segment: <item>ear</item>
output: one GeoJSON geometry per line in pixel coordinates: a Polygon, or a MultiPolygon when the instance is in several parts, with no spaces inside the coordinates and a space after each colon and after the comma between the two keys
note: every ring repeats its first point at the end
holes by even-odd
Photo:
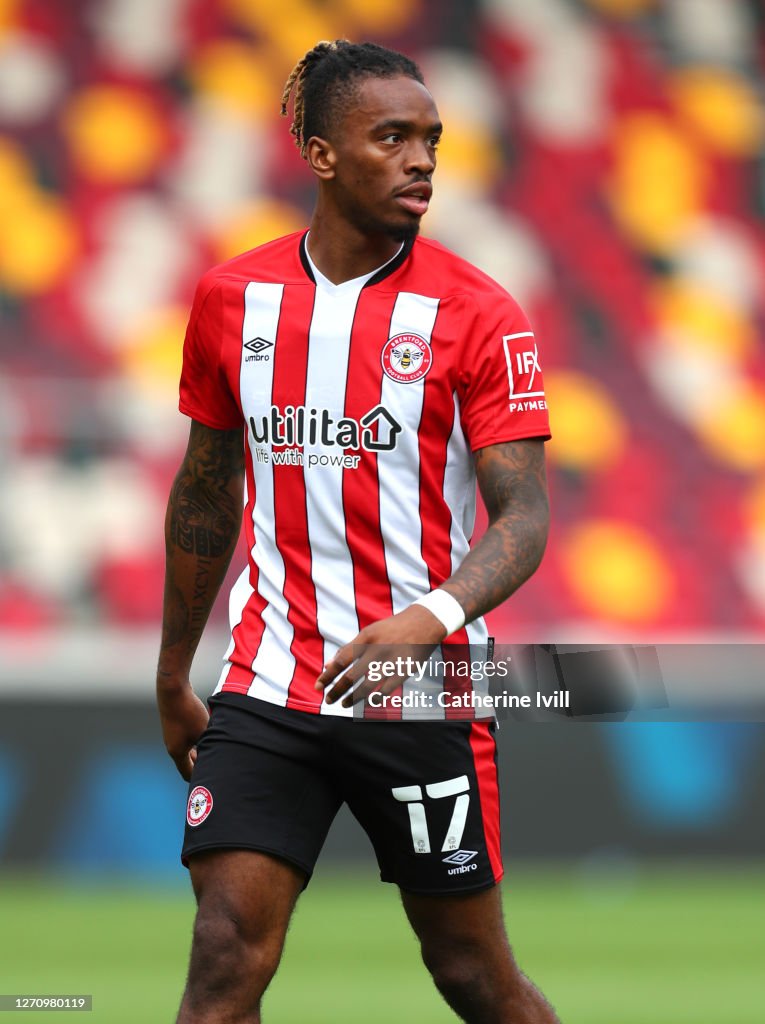
{"type": "Polygon", "coordinates": [[[311,136],[306,145],[306,159],[313,172],[319,179],[327,181],[334,178],[337,159],[336,153],[331,143],[317,136],[311,136]]]}

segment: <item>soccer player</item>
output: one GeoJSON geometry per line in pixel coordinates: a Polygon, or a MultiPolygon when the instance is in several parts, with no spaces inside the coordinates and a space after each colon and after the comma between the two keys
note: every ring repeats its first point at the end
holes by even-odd
{"type": "Polygon", "coordinates": [[[372,695],[358,644],[401,650],[487,644],[482,614],[501,603],[534,572],[542,557],[549,520],[542,443],[549,435],[537,346],[527,320],[513,299],[489,277],[417,231],[429,203],[442,125],[419,68],[409,58],[376,45],[322,41],[301,59],[286,82],[283,114],[294,88],[294,137],[319,186],[310,230],[275,240],[206,273],[197,289],[184,346],[180,409],[192,418],[188,448],[171,491],[166,521],[167,562],[163,630],[157,688],[165,746],[190,786],[184,852],[198,905],[187,984],[178,1019],[183,1024],[258,1022],[261,997],[277,967],[292,909],[310,876],[332,819],[345,800],[370,837],[385,881],[396,883],[435,984],[458,1016],[472,1024],[549,1024],[558,1018],[514,962],[504,928],[498,884],[502,874],[493,722],[484,720],[390,721],[356,721],[352,705],[372,695]],[[249,563],[231,591],[231,642],[209,711],[189,685],[192,658],[238,537],[243,507],[249,563]],[[470,551],[476,478],[489,514],[488,530],[470,551]]]}

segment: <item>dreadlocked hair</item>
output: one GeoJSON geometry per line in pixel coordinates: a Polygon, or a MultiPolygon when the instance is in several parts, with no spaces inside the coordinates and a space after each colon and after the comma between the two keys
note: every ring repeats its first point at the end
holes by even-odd
{"type": "Polygon", "coordinates": [[[281,115],[287,116],[290,97],[294,89],[292,134],[303,158],[306,158],[306,142],[313,136],[327,137],[336,121],[342,102],[349,99],[358,80],[371,77],[390,78],[400,76],[409,77],[423,84],[423,76],[418,66],[409,58],[397,52],[370,42],[353,43],[345,39],[330,41],[320,41],[299,60],[287,79],[281,100],[281,115]]]}

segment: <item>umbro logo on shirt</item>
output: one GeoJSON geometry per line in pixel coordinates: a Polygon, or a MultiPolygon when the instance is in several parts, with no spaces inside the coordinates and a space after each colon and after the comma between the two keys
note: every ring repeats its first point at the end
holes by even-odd
{"type": "Polygon", "coordinates": [[[244,342],[244,347],[254,354],[245,356],[245,362],[262,361],[268,361],[271,355],[266,350],[272,348],[274,343],[261,337],[257,337],[248,341],[244,342]]]}

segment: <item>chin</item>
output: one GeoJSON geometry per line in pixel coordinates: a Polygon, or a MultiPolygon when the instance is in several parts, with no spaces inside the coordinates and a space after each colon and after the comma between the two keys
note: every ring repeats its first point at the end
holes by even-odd
{"type": "Polygon", "coordinates": [[[399,242],[405,242],[414,240],[419,232],[420,224],[419,220],[407,224],[393,225],[387,229],[388,236],[399,242]]]}

